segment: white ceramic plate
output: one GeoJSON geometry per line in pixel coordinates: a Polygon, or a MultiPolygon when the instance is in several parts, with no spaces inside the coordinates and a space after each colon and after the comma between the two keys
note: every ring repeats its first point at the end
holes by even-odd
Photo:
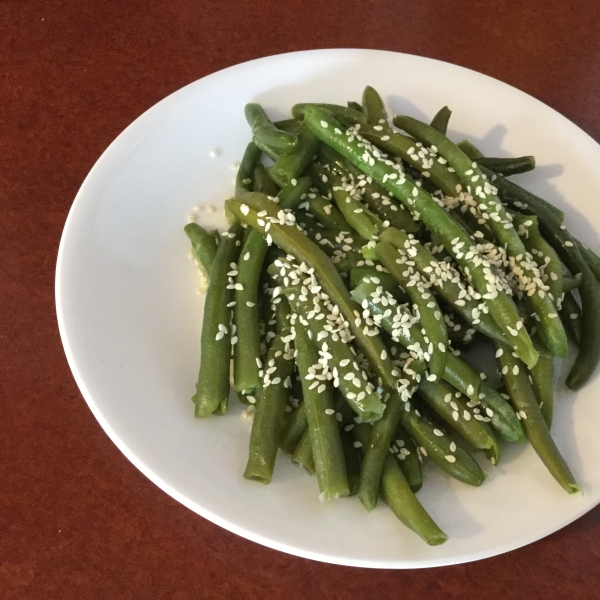
{"type": "MultiPolygon", "coordinates": [[[[280,455],[273,480],[269,487],[242,479],[251,424],[235,400],[228,416],[195,421],[191,401],[197,375],[203,298],[196,293],[199,281],[193,262],[188,259],[188,241],[182,230],[193,207],[201,202],[220,206],[233,189],[234,161],[239,161],[250,136],[242,109],[249,100],[261,102],[273,118],[284,118],[293,104],[302,101],[339,102],[359,99],[367,83],[381,91],[391,113],[404,113],[429,120],[444,103],[454,110],[449,134],[456,140],[466,136],[491,155],[535,154],[539,167],[533,174],[521,177],[528,187],[566,210],[568,227],[592,248],[597,249],[600,217],[596,202],[600,184],[600,148],[588,135],[546,105],[503,83],[464,68],[416,56],[368,50],[319,50],[263,58],[218,72],[177,91],[141,116],[113,142],[88,175],[71,209],[62,238],[57,266],[56,297],[60,331],[72,372],[91,410],[114,443],[154,483],[193,511],[235,533],[278,550],[330,563],[379,568],[410,568],[452,564],[484,558],[528,544],[568,524],[600,501],[598,378],[576,395],[559,383],[553,435],[583,488],[583,495],[568,496],[551,478],[531,448],[506,447],[503,460],[480,489],[472,489],[428,467],[420,499],[449,537],[448,543],[432,549],[399,523],[384,504],[368,515],[355,498],[320,505],[316,481],[280,455]]],[[[208,226],[225,226],[219,211],[201,213],[201,221],[208,226]]]]}

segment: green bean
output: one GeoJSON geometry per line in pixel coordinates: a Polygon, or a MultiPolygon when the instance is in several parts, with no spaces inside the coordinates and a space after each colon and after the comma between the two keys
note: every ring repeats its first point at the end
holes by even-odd
{"type": "Polygon", "coordinates": [[[483,153],[475,146],[469,141],[465,139],[457,143],[457,145],[461,150],[463,152],[472,160],[476,161],[479,159],[484,157],[483,153]]]}
{"type": "Polygon", "coordinates": [[[199,225],[195,223],[189,223],[183,228],[192,243],[192,250],[194,257],[198,263],[204,270],[209,278],[212,266],[217,250],[218,245],[213,236],[199,225]]]}
{"type": "Polygon", "coordinates": [[[483,482],[485,476],[475,459],[463,448],[455,443],[443,432],[420,417],[414,409],[404,413],[402,417],[402,424],[409,434],[417,443],[422,454],[428,457],[442,470],[454,478],[464,483],[477,487],[483,482]]]}
{"type": "Polygon", "coordinates": [[[528,438],[537,454],[555,479],[569,494],[581,491],[567,464],[553,441],[528,379],[525,367],[521,361],[508,352],[502,352],[499,357],[505,383],[515,410],[520,418],[528,438]]]}
{"type": "Polygon", "coordinates": [[[532,255],[539,267],[542,275],[542,280],[549,288],[548,292],[552,297],[553,301],[557,304],[562,295],[563,285],[563,270],[559,257],[550,244],[546,242],[540,233],[537,218],[533,215],[528,215],[516,214],[514,218],[514,222],[526,248],[532,255]]]}
{"type": "MultiPolygon", "coordinates": [[[[533,212],[538,218],[540,230],[546,241],[552,246],[571,273],[582,273],[582,282],[578,289],[582,304],[582,321],[579,353],[565,382],[570,389],[578,389],[586,383],[595,370],[600,358],[600,288],[593,273],[579,251],[576,240],[544,204],[535,199],[530,199],[526,209],[523,205],[519,186],[497,174],[494,183],[504,201],[526,212],[533,212]]],[[[491,176],[491,172],[483,170],[491,176]]]]}
{"type": "Polygon", "coordinates": [[[461,185],[460,179],[446,168],[442,163],[438,162],[438,157],[413,139],[409,137],[393,131],[391,127],[366,125],[360,127],[360,133],[364,138],[393,155],[400,157],[411,166],[415,168],[447,195],[453,197],[457,195],[458,191],[457,186],[461,185]]]}
{"type": "Polygon", "coordinates": [[[298,134],[298,142],[296,148],[290,153],[281,155],[275,162],[270,172],[271,176],[275,182],[282,186],[293,181],[302,175],[310,163],[312,162],[320,142],[308,128],[303,124],[298,134]]]}
{"type": "Polygon", "coordinates": [[[218,249],[212,266],[210,283],[206,295],[201,340],[201,357],[199,373],[195,394],[192,398],[196,405],[195,413],[196,417],[207,417],[218,409],[222,412],[226,412],[230,386],[229,378],[231,350],[231,303],[233,295],[233,285],[228,282],[228,273],[238,257],[239,249],[237,245],[242,235],[242,225],[235,222],[226,233],[218,249]]]}
{"type": "Polygon", "coordinates": [[[572,290],[576,289],[580,286],[582,281],[582,277],[581,273],[577,273],[576,275],[572,276],[567,276],[563,274],[563,278],[562,293],[565,294],[572,291],[572,290]]]}
{"type": "Polygon", "coordinates": [[[302,323],[302,318],[297,318],[294,323],[295,335],[296,358],[302,383],[311,444],[320,492],[325,500],[349,495],[349,489],[344,459],[344,455],[336,418],[334,414],[332,387],[329,382],[324,382],[316,389],[307,377],[314,366],[319,364],[319,355],[316,347],[310,338],[306,324],[302,323]]]}
{"type": "MultiPolygon", "coordinates": [[[[366,118],[363,112],[348,107],[332,104],[316,104],[317,107],[331,115],[343,125],[347,126],[366,123],[366,118]]],[[[302,118],[307,106],[313,106],[312,104],[300,103],[292,106],[292,113],[295,118],[302,118]]]]}
{"type": "Polygon", "coordinates": [[[381,284],[384,290],[392,294],[399,302],[404,303],[409,301],[408,297],[403,291],[389,272],[382,272],[371,267],[358,267],[351,270],[350,283],[351,288],[357,287],[363,279],[368,278],[376,284],[381,284]]]}
{"type": "Polygon", "coordinates": [[[391,226],[409,233],[414,233],[420,230],[420,225],[412,217],[409,211],[381,186],[375,182],[351,162],[343,157],[331,147],[322,144],[317,153],[317,158],[322,164],[327,165],[339,175],[354,179],[357,188],[362,194],[365,201],[371,210],[383,221],[388,221],[391,226]]]}
{"type": "Polygon", "coordinates": [[[235,388],[238,393],[251,394],[258,388],[260,381],[257,360],[260,355],[259,316],[257,308],[260,273],[268,248],[263,236],[255,230],[251,230],[241,251],[237,269],[230,271],[236,275],[235,288],[234,322],[236,329],[237,342],[233,347],[234,367],[233,371],[235,388]]]}
{"type": "Polygon", "coordinates": [[[456,172],[464,188],[471,194],[496,237],[511,258],[509,266],[518,279],[520,289],[527,292],[526,300],[539,318],[539,330],[545,344],[555,356],[565,357],[568,349],[566,334],[552,301],[538,283],[539,271],[534,262],[527,258],[525,247],[514,227],[510,217],[482,172],[465,153],[445,136],[426,124],[407,116],[396,116],[393,123],[437,151],[456,172]]]}
{"type": "Polygon", "coordinates": [[[342,231],[348,232],[352,229],[340,211],[328,200],[321,195],[310,191],[307,196],[307,201],[311,212],[323,226],[333,232],[338,233],[342,231]]]}
{"type": "Polygon", "coordinates": [[[371,86],[366,86],[363,92],[362,103],[363,111],[365,115],[367,123],[374,125],[387,124],[387,113],[382,99],[378,92],[371,86]]]}
{"type": "Polygon", "coordinates": [[[488,300],[488,307],[493,318],[506,335],[510,335],[519,355],[530,365],[536,364],[537,355],[526,330],[516,323],[522,323],[512,299],[502,289],[498,290],[492,283],[485,269],[489,268],[489,264],[472,245],[471,237],[446,214],[445,210],[434,201],[431,196],[408,180],[402,172],[373,155],[367,144],[361,142],[350,132],[344,135],[333,118],[314,106],[305,108],[305,120],[315,135],[353,162],[387,189],[420,218],[430,231],[443,240],[446,248],[464,269],[467,268],[473,287],[488,300]],[[461,243],[469,252],[461,251],[457,245],[461,243]]]}
{"type": "Polygon", "coordinates": [[[305,197],[309,190],[311,185],[311,180],[309,176],[304,176],[297,179],[295,183],[293,182],[285,185],[279,192],[277,196],[280,208],[294,210],[305,197]]]}
{"type": "Polygon", "coordinates": [[[579,348],[581,343],[582,314],[582,310],[575,298],[572,292],[565,293],[559,314],[562,321],[572,342],[579,348]]]}
{"type": "Polygon", "coordinates": [[[278,191],[278,187],[269,175],[266,169],[262,163],[258,163],[254,169],[253,178],[253,191],[262,193],[273,197],[277,195],[278,191]]]}
{"type": "Polygon", "coordinates": [[[326,367],[321,366],[322,371],[311,372],[307,378],[314,381],[315,387],[329,375],[329,379],[333,379],[335,387],[339,389],[361,421],[373,421],[381,418],[385,407],[372,385],[367,381],[357,363],[356,354],[348,343],[347,334],[343,329],[336,331],[333,326],[335,322],[335,308],[328,303],[328,299],[309,291],[316,286],[317,281],[296,266],[282,259],[277,259],[270,271],[288,298],[296,313],[308,322],[312,338],[323,355],[327,356],[326,367]],[[323,326],[327,324],[327,331],[323,326]]]}
{"type": "Polygon", "coordinates": [[[428,361],[430,376],[433,380],[442,376],[445,369],[448,340],[446,328],[439,305],[418,273],[408,275],[404,267],[397,264],[398,252],[392,245],[386,242],[381,242],[376,245],[375,250],[377,257],[401,286],[410,298],[413,305],[417,308],[421,324],[425,331],[426,341],[429,346],[429,353],[430,357],[428,361]]]}
{"type": "Polygon", "coordinates": [[[354,436],[342,429],[340,433],[344,455],[349,486],[350,496],[356,495],[359,485],[361,468],[360,461],[360,455],[358,450],[354,445],[354,436]]]}
{"type": "Polygon", "coordinates": [[[274,126],[281,130],[282,130],[294,135],[297,135],[302,125],[303,121],[297,119],[291,118],[293,119],[286,119],[274,122],[274,126]]]}
{"type": "Polygon", "coordinates": [[[400,424],[393,437],[391,449],[393,454],[396,458],[401,469],[412,491],[416,493],[422,488],[422,474],[421,463],[414,440],[408,434],[400,424]]]}
{"type": "Polygon", "coordinates": [[[333,196],[339,210],[343,215],[348,224],[361,236],[367,240],[371,240],[378,235],[380,228],[373,222],[379,220],[370,216],[361,203],[352,193],[347,190],[347,186],[340,176],[335,175],[331,177],[331,183],[333,190],[333,196]]]}
{"type": "Polygon", "coordinates": [[[236,195],[253,190],[253,180],[254,170],[260,159],[262,152],[254,142],[250,142],[247,146],[241,162],[238,169],[236,177],[236,195]]]}
{"type": "Polygon", "coordinates": [[[446,105],[439,110],[433,118],[431,122],[431,126],[441,133],[446,135],[448,125],[452,112],[446,105]]]}
{"type": "Polygon", "coordinates": [[[304,468],[312,476],[315,472],[315,463],[310,434],[308,427],[307,428],[300,439],[296,447],[291,455],[291,459],[304,468]]]}
{"type": "Polygon", "coordinates": [[[298,144],[298,138],[294,135],[278,129],[269,119],[264,110],[258,103],[247,103],[244,110],[246,118],[252,129],[252,134],[254,139],[259,141],[263,145],[268,147],[278,154],[288,154],[294,151],[298,144]]]}
{"type": "MultiPolygon", "coordinates": [[[[257,360],[260,355],[260,328],[258,311],[256,307],[258,300],[260,275],[268,248],[268,244],[260,232],[251,230],[243,246],[237,268],[237,278],[235,284],[234,322],[236,329],[237,343],[233,346],[234,356],[234,385],[237,392],[245,394],[252,393],[259,386],[259,366],[257,360]]],[[[293,209],[300,201],[303,194],[310,184],[310,179],[303,178],[295,184],[289,184],[281,190],[278,198],[280,209],[293,209]]]]}
{"type": "MultiPolygon", "coordinates": [[[[430,545],[435,546],[443,543],[449,538],[437,525],[423,507],[412,491],[408,482],[401,469],[392,457],[388,455],[385,461],[381,484],[381,492],[384,500],[400,521],[418,535],[430,545]]],[[[370,434],[369,425],[359,425],[355,429],[357,441],[364,446],[368,443],[370,434]]]]}
{"type": "Polygon", "coordinates": [[[530,371],[531,383],[534,393],[539,405],[541,412],[549,431],[552,425],[554,404],[553,381],[553,357],[543,346],[539,341],[534,338],[534,343],[539,342],[535,345],[540,355],[538,362],[530,371]]]}
{"type": "Polygon", "coordinates": [[[387,400],[384,416],[373,425],[368,445],[366,445],[361,468],[359,485],[357,494],[362,504],[370,512],[376,507],[385,463],[388,457],[393,435],[398,427],[402,414],[405,410],[405,406],[414,392],[425,369],[422,362],[407,361],[401,376],[403,382],[403,393],[392,393],[387,400]]]}
{"type": "Polygon", "coordinates": [[[474,412],[469,405],[467,399],[448,384],[443,382],[433,382],[425,381],[420,384],[418,393],[437,414],[475,448],[489,451],[492,464],[497,464],[500,457],[500,447],[491,430],[484,421],[484,419],[491,419],[474,412]]]}
{"type": "Polygon", "coordinates": [[[535,169],[535,158],[532,156],[521,156],[523,157],[507,158],[480,157],[476,161],[478,165],[486,167],[499,174],[504,176],[508,176],[525,173],[535,169]]]}
{"type": "Polygon", "coordinates": [[[243,201],[248,209],[243,208],[243,204],[228,199],[225,203],[236,217],[252,226],[274,242],[284,251],[293,255],[300,263],[305,263],[314,269],[315,275],[323,289],[330,297],[332,302],[338,305],[341,313],[347,321],[359,347],[366,357],[375,373],[381,380],[384,387],[395,389],[396,381],[392,373],[391,361],[384,352],[383,342],[377,337],[365,334],[363,325],[359,318],[359,312],[335,266],[317,245],[313,243],[296,227],[289,224],[281,224],[278,207],[264,195],[250,193],[243,196],[243,201]],[[255,209],[267,211],[268,220],[258,217],[255,209]],[[387,357],[381,359],[382,354],[387,357]],[[270,228],[265,229],[268,223],[270,228]]]}
{"type": "Polygon", "coordinates": [[[581,255],[587,264],[597,280],[600,281],[600,258],[586,246],[582,242],[577,241],[577,246],[579,250],[581,255]]]}
{"type": "MultiPolygon", "coordinates": [[[[290,346],[291,338],[288,319],[280,324],[277,337],[274,339],[268,352],[262,384],[259,390],[252,426],[250,440],[249,457],[244,474],[245,478],[259,481],[268,484],[271,480],[276,457],[284,424],[284,411],[291,384],[291,376],[293,369],[293,350],[290,346]],[[275,377],[271,377],[268,372],[274,368],[275,377]]],[[[284,301],[279,304],[288,304],[284,301]]]]}
{"type": "Polygon", "coordinates": [[[354,101],[348,101],[347,104],[348,108],[354,109],[355,110],[359,112],[363,112],[363,110],[362,105],[354,101]]]}
{"type": "Polygon", "coordinates": [[[286,453],[291,455],[298,444],[305,431],[307,431],[308,424],[305,407],[304,403],[300,403],[292,412],[283,429],[279,444],[280,448],[286,453]]]}
{"type": "MultiPolygon", "coordinates": [[[[465,139],[457,144],[458,146],[468,157],[477,162],[479,167],[487,176],[490,182],[495,185],[495,177],[503,177],[501,174],[487,167],[485,164],[478,162],[480,159],[484,158],[482,153],[471,143],[465,139]]],[[[554,206],[545,200],[536,196],[530,192],[514,184],[518,191],[516,200],[520,202],[524,206],[531,202],[544,205],[555,217],[561,224],[564,220],[564,212],[554,206]]]]}
{"type": "MultiPolygon", "coordinates": [[[[477,298],[478,294],[469,286],[465,286],[458,272],[445,261],[439,261],[421,244],[412,236],[393,228],[389,228],[381,234],[381,240],[390,243],[403,254],[402,262],[412,261],[420,274],[454,310],[474,328],[491,338],[504,344],[509,344],[502,331],[488,313],[486,304],[477,298]]],[[[405,264],[404,268],[412,273],[414,269],[411,264],[405,264]]]]}
{"type": "Polygon", "coordinates": [[[511,442],[524,443],[526,439],[525,433],[520,421],[517,417],[515,412],[498,391],[493,388],[486,382],[482,380],[480,387],[478,398],[487,417],[491,418],[491,424],[493,428],[504,441],[511,442]]]}

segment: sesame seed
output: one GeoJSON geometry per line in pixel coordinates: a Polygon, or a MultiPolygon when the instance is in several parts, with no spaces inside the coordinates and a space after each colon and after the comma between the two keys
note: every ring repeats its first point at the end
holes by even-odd
{"type": "Polygon", "coordinates": [[[455,463],[456,461],[456,457],[452,455],[446,455],[444,459],[450,463],[455,463]]]}
{"type": "Polygon", "coordinates": [[[330,408],[326,409],[325,410],[325,414],[329,415],[333,415],[335,412],[335,410],[330,408]]]}
{"type": "Polygon", "coordinates": [[[359,441],[355,441],[353,444],[354,448],[360,448],[364,445],[359,441]]]}

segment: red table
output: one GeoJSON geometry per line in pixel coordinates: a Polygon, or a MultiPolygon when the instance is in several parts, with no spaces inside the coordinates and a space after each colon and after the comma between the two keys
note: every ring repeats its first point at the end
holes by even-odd
{"type": "Polygon", "coordinates": [[[150,106],[187,83],[230,65],[266,55],[311,48],[362,47],[414,53],[459,64],[503,80],[546,102],[600,141],[600,4],[553,0],[531,0],[527,3],[430,0],[406,2],[400,0],[312,2],[228,0],[112,1],[6,0],[0,3],[0,327],[2,377],[0,381],[0,598],[42,598],[168,598],[174,600],[205,598],[281,599],[310,598],[496,599],[600,598],[600,507],[570,526],[528,547],[478,563],[421,571],[374,571],[326,565],[282,554],[241,539],[188,511],[144,478],[116,449],[89,412],[69,371],[58,334],[54,304],[54,270],[60,234],[72,200],[89,169],[116,135],[150,106]]]}

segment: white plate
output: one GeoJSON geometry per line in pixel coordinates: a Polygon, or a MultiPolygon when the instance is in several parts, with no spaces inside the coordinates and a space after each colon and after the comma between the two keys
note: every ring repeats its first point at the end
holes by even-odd
{"type": "MultiPolygon", "coordinates": [[[[56,298],[60,330],[68,360],[81,392],[103,428],[118,447],[147,477],[185,506],[226,529],[266,546],[304,557],[338,564],[384,568],[409,568],[453,564],[492,556],[528,544],[570,523],[600,501],[598,378],[576,395],[559,386],[553,435],[583,488],[583,495],[569,496],[552,480],[531,448],[506,448],[502,462],[480,489],[469,488],[427,467],[420,499],[449,537],[448,543],[432,549],[399,523],[384,504],[368,515],[355,497],[320,506],[316,481],[280,455],[272,484],[265,486],[243,479],[251,420],[241,417],[241,407],[233,400],[231,415],[195,421],[191,400],[197,375],[203,298],[195,293],[199,283],[194,264],[187,258],[188,241],[182,230],[193,207],[200,202],[219,205],[233,191],[234,163],[240,159],[250,134],[242,111],[246,101],[260,101],[274,118],[284,118],[293,104],[302,101],[340,102],[359,100],[366,83],[380,90],[392,113],[404,113],[429,120],[444,103],[454,110],[449,134],[456,140],[468,135],[483,151],[498,155],[535,154],[539,167],[533,174],[521,177],[528,187],[565,209],[570,229],[597,250],[600,214],[595,205],[600,187],[600,148],[592,139],[565,118],[537,100],[501,82],[457,66],[415,56],[368,50],[318,50],[263,58],[218,72],[177,91],[141,116],[114,141],[88,175],[73,204],[62,237],[57,265],[56,298]],[[222,152],[214,158],[209,154],[216,147],[222,152]]],[[[220,212],[203,214],[203,224],[223,227],[220,212]]]]}

